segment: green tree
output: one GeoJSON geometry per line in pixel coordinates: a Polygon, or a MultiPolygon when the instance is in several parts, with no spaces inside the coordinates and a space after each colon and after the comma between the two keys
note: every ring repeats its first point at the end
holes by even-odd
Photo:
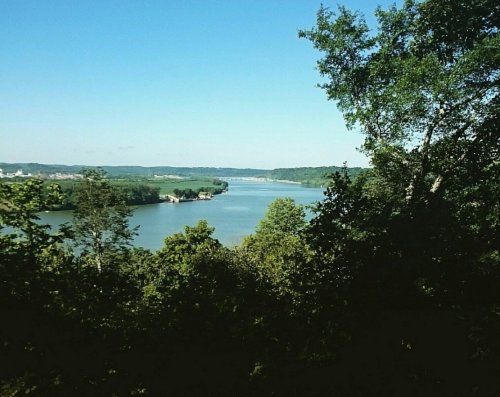
{"type": "Polygon", "coordinates": [[[254,235],[247,236],[243,241],[242,249],[247,260],[251,265],[262,283],[268,284],[268,288],[285,291],[288,287],[289,267],[294,267],[298,263],[305,262],[310,253],[306,245],[299,236],[299,232],[306,226],[305,213],[302,205],[296,205],[294,199],[288,197],[283,199],[279,197],[268,206],[265,217],[260,222],[254,235]]]}
{"type": "Polygon", "coordinates": [[[18,183],[0,184],[0,216],[1,222],[0,226],[6,225],[12,227],[15,236],[18,243],[26,248],[27,253],[33,255],[45,246],[45,243],[49,240],[48,225],[41,225],[35,221],[41,220],[37,214],[42,211],[47,209],[50,205],[61,202],[62,197],[60,187],[54,184],[47,187],[45,192],[43,181],[39,179],[30,179],[23,183],[18,183]]]}
{"type": "Polygon", "coordinates": [[[245,238],[241,247],[236,251],[241,257],[245,267],[249,269],[254,278],[257,303],[254,310],[258,310],[260,330],[262,339],[259,344],[260,358],[259,371],[279,377],[281,370],[291,362],[324,360],[332,357],[341,338],[339,331],[345,305],[339,293],[339,284],[343,282],[341,273],[335,275],[335,268],[314,252],[304,235],[309,235],[303,207],[290,198],[279,198],[269,205],[266,216],[260,223],[255,234],[245,238]],[[281,341],[276,344],[269,341],[281,341]]]}
{"type": "Polygon", "coordinates": [[[497,2],[493,0],[468,1],[430,0],[419,3],[413,0],[407,0],[399,11],[395,6],[386,11],[377,8],[378,31],[372,34],[362,15],[339,6],[338,16],[323,7],[317,14],[317,26],[308,31],[300,31],[298,36],[308,38],[325,55],[318,63],[319,73],[329,81],[320,85],[343,112],[348,128],[360,127],[366,138],[363,148],[372,158],[373,165],[396,170],[403,185],[408,202],[428,193],[437,194],[455,184],[455,176],[472,167],[475,161],[481,170],[499,160],[500,62],[500,21],[497,2]]]}
{"type": "Polygon", "coordinates": [[[296,205],[293,198],[288,197],[283,199],[279,198],[272,202],[267,208],[265,218],[261,220],[257,229],[257,233],[267,233],[269,234],[280,233],[288,235],[296,235],[306,226],[305,213],[302,205],[296,205]]]}
{"type": "Polygon", "coordinates": [[[371,31],[361,14],[339,6],[338,15],[324,8],[319,9],[316,28],[298,33],[309,40],[325,55],[318,63],[319,73],[328,80],[321,86],[342,111],[348,128],[360,128],[366,137],[362,150],[370,156],[373,167],[368,176],[353,185],[343,177],[337,178],[314,224],[316,239],[337,253],[335,258],[345,258],[345,264],[361,264],[372,272],[364,274],[367,281],[383,277],[385,285],[408,297],[415,288],[447,305],[477,301],[472,295],[480,273],[495,272],[481,268],[480,263],[499,249],[498,231],[498,186],[500,181],[500,21],[497,2],[492,0],[469,1],[407,0],[401,9],[375,10],[379,29],[371,31]]]}
{"type": "Polygon", "coordinates": [[[306,226],[305,213],[302,205],[296,205],[294,199],[288,197],[283,199],[279,197],[268,206],[265,217],[260,221],[255,234],[245,237],[242,246],[242,252],[258,277],[265,284],[269,284],[269,288],[275,288],[279,290],[288,288],[289,267],[305,260],[309,254],[309,250],[299,236],[299,232],[306,226]]]}
{"type": "MultiPolygon", "coordinates": [[[[340,296],[347,302],[353,335],[371,321],[367,319],[385,309],[394,309],[410,318],[417,318],[415,309],[442,310],[435,317],[444,315],[442,309],[496,310],[500,301],[497,285],[500,280],[499,242],[500,129],[500,6],[496,0],[428,0],[420,1],[406,0],[401,8],[377,9],[375,14],[378,24],[371,30],[360,12],[352,12],[341,6],[336,13],[322,7],[317,14],[317,24],[313,29],[299,32],[299,36],[309,39],[323,55],[318,62],[318,70],[325,79],[322,86],[329,100],[335,101],[350,129],[358,129],[366,136],[362,149],[370,158],[373,168],[353,181],[345,170],[334,174],[325,200],[319,204],[307,236],[316,256],[314,274],[320,276],[316,285],[329,286],[328,293],[340,296]]],[[[487,334],[498,335],[498,316],[491,314],[484,323],[474,328],[479,330],[489,322],[487,334]]],[[[483,343],[473,357],[498,349],[498,338],[490,338],[489,343],[483,343]]],[[[422,365],[427,368],[433,360],[432,353],[422,354],[422,365]]],[[[423,337],[422,327],[413,327],[414,336],[423,337]]],[[[450,339],[459,340],[455,330],[450,328],[450,339]]],[[[391,318],[400,322],[404,316],[395,313],[391,318]]],[[[390,325],[382,337],[398,328],[390,325]]],[[[428,315],[428,324],[440,322],[428,315]]],[[[371,356],[368,345],[361,355],[371,356]]],[[[454,393],[449,385],[442,395],[454,393]]],[[[469,338],[477,342],[480,338],[474,333],[469,338]]],[[[400,370],[410,372],[405,363],[400,370]]],[[[490,369],[499,364],[491,362],[490,369]]],[[[452,388],[460,383],[452,381],[452,388]]]]}
{"type": "Polygon", "coordinates": [[[77,245],[83,248],[83,254],[88,255],[100,273],[107,257],[123,250],[130,245],[133,238],[137,233],[138,227],[130,229],[128,219],[133,213],[133,208],[126,206],[126,198],[123,192],[111,185],[105,178],[106,172],[99,168],[94,170],[82,170],[83,180],[78,189],[77,207],[73,214],[73,221],[76,241],[77,245]]]}
{"type": "Polygon", "coordinates": [[[41,293],[43,288],[50,288],[48,279],[44,278],[56,264],[57,256],[61,254],[59,244],[63,239],[62,233],[51,233],[49,225],[40,224],[38,213],[61,201],[61,191],[58,185],[49,185],[44,190],[44,182],[39,179],[32,179],[22,182],[0,183],[0,257],[0,299],[5,305],[13,299],[19,301],[42,301],[41,293]]]}

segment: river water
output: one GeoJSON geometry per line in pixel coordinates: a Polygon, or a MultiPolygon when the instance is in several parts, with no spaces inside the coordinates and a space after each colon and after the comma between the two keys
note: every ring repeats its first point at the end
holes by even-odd
{"type": "MultiPolygon", "coordinates": [[[[184,225],[194,226],[200,220],[207,220],[209,227],[215,227],[214,237],[227,246],[238,245],[244,236],[254,233],[259,222],[265,215],[267,206],[277,198],[291,197],[295,199],[296,203],[306,205],[323,199],[323,189],[317,188],[309,188],[296,184],[250,181],[230,181],[229,192],[214,196],[212,200],[188,202],[175,204],[166,203],[138,206],[130,222],[131,227],[140,226],[139,235],[134,238],[134,245],[154,250],[161,248],[165,237],[184,230],[184,225]]],[[[71,211],[60,211],[39,214],[43,223],[47,223],[54,227],[60,224],[71,221],[71,211]]]]}

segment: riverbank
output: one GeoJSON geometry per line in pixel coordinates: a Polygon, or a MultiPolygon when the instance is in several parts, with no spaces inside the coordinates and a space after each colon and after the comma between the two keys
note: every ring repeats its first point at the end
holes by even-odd
{"type": "MultiPolygon", "coordinates": [[[[323,199],[323,190],[316,188],[310,188],[303,185],[268,182],[231,181],[228,193],[216,195],[210,200],[199,200],[191,204],[185,203],[177,205],[164,203],[137,206],[130,220],[130,227],[140,226],[139,235],[134,238],[134,246],[153,250],[162,249],[164,237],[183,231],[185,225],[194,226],[201,219],[207,221],[210,227],[215,227],[214,237],[218,239],[224,245],[229,247],[240,244],[244,237],[254,233],[259,222],[265,215],[268,205],[277,198],[293,197],[297,204],[307,205],[323,199]]],[[[71,221],[72,211],[55,211],[47,213],[40,213],[41,223],[48,223],[56,230],[59,225],[71,221]]]]}
{"type": "Polygon", "coordinates": [[[240,181],[261,182],[272,182],[283,183],[298,184],[302,184],[302,182],[287,180],[281,180],[268,178],[258,177],[222,177],[219,179],[226,181],[240,181]]]}
{"type": "Polygon", "coordinates": [[[200,192],[197,197],[187,198],[183,196],[179,197],[180,196],[168,195],[168,194],[163,196],[164,200],[170,203],[177,203],[186,202],[197,201],[210,200],[214,197],[212,196],[223,193],[227,193],[227,188],[225,189],[221,189],[223,190],[218,189],[212,193],[204,192],[200,192]]]}
{"type": "MultiPolygon", "coordinates": [[[[126,198],[126,205],[131,206],[140,206],[150,204],[157,204],[167,201],[167,195],[182,197],[186,199],[203,198],[221,193],[228,188],[228,183],[217,178],[204,178],[164,179],[160,180],[156,179],[143,179],[109,179],[107,180],[113,188],[120,189],[126,198]]],[[[60,181],[48,181],[44,186],[48,186],[53,183],[58,184],[61,188],[63,195],[62,203],[50,206],[47,210],[54,211],[72,210],[76,209],[77,197],[81,180],[62,180],[60,181]]]]}
{"type": "Polygon", "coordinates": [[[302,183],[303,182],[299,182],[287,180],[273,180],[273,182],[284,183],[294,184],[298,184],[301,185],[302,183]]]}

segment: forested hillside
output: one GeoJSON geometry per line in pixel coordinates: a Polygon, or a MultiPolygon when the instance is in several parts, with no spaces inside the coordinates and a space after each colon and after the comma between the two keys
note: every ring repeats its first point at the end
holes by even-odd
{"type": "MultiPolygon", "coordinates": [[[[228,184],[216,178],[182,179],[145,179],[147,178],[121,180],[107,178],[110,185],[122,195],[126,205],[141,205],[159,203],[164,201],[165,194],[177,194],[176,191],[189,191],[192,197],[198,197],[199,193],[221,194],[223,190],[227,188],[228,184]]],[[[61,190],[61,201],[48,206],[43,210],[72,210],[77,208],[78,193],[84,181],[80,179],[75,180],[59,180],[54,182],[61,190]]],[[[47,195],[51,184],[45,184],[44,195],[47,195]]],[[[83,172],[90,171],[84,169],[83,172]]],[[[103,170],[99,168],[96,170],[103,170]]]]}
{"type": "MultiPolygon", "coordinates": [[[[159,167],[119,166],[103,166],[102,169],[106,171],[109,178],[150,178],[155,176],[172,175],[185,177],[255,177],[294,181],[318,186],[327,184],[328,179],[326,175],[339,171],[341,167],[332,166],[328,167],[281,168],[272,170],[202,167],[169,167],[165,166],[159,167]]],[[[94,168],[96,167],[79,166],[53,165],[30,163],[0,163],[0,168],[6,173],[16,172],[21,169],[26,174],[30,173],[35,176],[39,175],[46,176],[56,173],[63,173],[67,174],[76,173],[80,173],[82,169],[94,168]]],[[[349,169],[352,175],[356,175],[364,169],[358,167],[354,167],[349,169]]]]}
{"type": "MultiPolygon", "coordinates": [[[[266,175],[267,170],[255,169],[222,168],[208,167],[179,167],[159,166],[153,167],[131,166],[102,166],[101,168],[105,170],[109,178],[148,177],[152,177],[155,175],[174,175],[188,177],[195,177],[199,176],[210,177],[261,177],[266,175]]],[[[83,165],[75,165],[71,166],[63,165],[46,164],[30,163],[0,163],[0,167],[5,173],[10,172],[15,172],[21,168],[25,174],[31,173],[31,175],[61,173],[79,173],[82,169],[95,168],[83,165]]]]}
{"type": "Polygon", "coordinates": [[[353,177],[346,167],[330,175],[324,200],[314,207],[312,220],[307,223],[303,207],[286,197],[273,202],[253,235],[246,237],[240,247],[226,248],[213,238],[213,229],[203,220],[166,239],[162,248],[155,252],[130,245],[136,231],[128,223],[133,210],[102,170],[86,170],[77,190],[73,222],[52,235],[49,227],[37,223],[37,212],[62,201],[61,187],[35,178],[21,183],[0,183],[0,396],[64,396],[500,396],[500,7],[498,1],[407,0],[401,9],[376,10],[377,27],[369,27],[362,15],[341,6],[335,13],[321,6],[314,28],[298,32],[323,54],[317,65],[328,99],[336,102],[350,128],[360,130],[366,138],[362,148],[374,166],[353,177]]]}
{"type": "MultiPolygon", "coordinates": [[[[301,182],[303,184],[317,186],[327,186],[331,179],[331,175],[342,170],[342,167],[330,166],[332,167],[311,167],[289,168],[281,168],[272,170],[266,174],[267,177],[274,180],[285,180],[297,182],[301,182]]],[[[349,172],[351,176],[355,177],[364,170],[368,170],[358,167],[350,167],[349,172]]]]}

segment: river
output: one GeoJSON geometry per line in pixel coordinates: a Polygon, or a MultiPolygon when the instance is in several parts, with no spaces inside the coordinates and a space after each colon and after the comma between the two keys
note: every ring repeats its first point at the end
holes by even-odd
{"type": "MultiPolygon", "coordinates": [[[[139,235],[134,238],[134,245],[154,250],[162,248],[164,237],[184,230],[184,225],[194,226],[201,219],[207,221],[209,226],[216,228],[213,237],[228,247],[240,244],[244,236],[254,233],[259,221],[264,217],[267,206],[277,198],[292,197],[299,204],[310,204],[323,198],[323,189],[303,187],[302,185],[272,182],[244,181],[230,181],[229,192],[214,196],[212,200],[188,202],[175,204],[166,203],[138,206],[130,222],[131,227],[140,226],[139,235]]],[[[71,211],[60,211],[40,214],[43,223],[47,223],[54,227],[60,224],[71,221],[71,211]]]]}

